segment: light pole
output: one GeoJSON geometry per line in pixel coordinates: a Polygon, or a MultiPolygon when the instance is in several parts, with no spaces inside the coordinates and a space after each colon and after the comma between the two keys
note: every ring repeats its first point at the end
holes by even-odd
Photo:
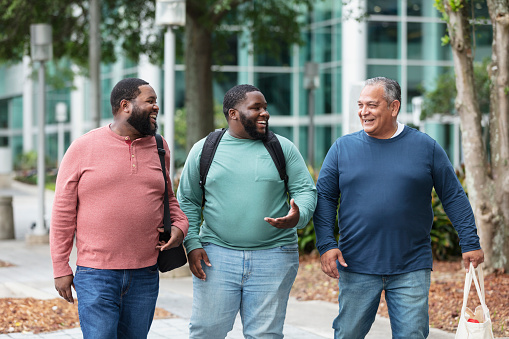
{"type": "Polygon", "coordinates": [[[174,138],[175,92],[175,35],[173,29],[185,25],[186,9],[186,0],[156,0],[156,25],[166,27],[164,39],[164,105],[163,109],[164,117],[164,135],[169,147],[171,156],[170,165],[170,177],[173,182],[173,177],[175,173],[174,162],[174,138]]]}
{"type": "Polygon", "coordinates": [[[64,153],[64,124],[67,120],[67,104],[64,102],[57,102],[55,110],[55,118],[58,124],[58,135],[57,133],[58,139],[57,146],[58,152],[58,166],[60,166],[64,153]]]}
{"type": "Polygon", "coordinates": [[[39,77],[38,118],[38,145],[37,168],[38,196],[38,216],[35,227],[33,231],[33,236],[45,236],[48,232],[45,222],[45,204],[44,200],[45,182],[45,107],[46,103],[45,92],[45,62],[52,58],[52,27],[47,24],[34,24],[30,26],[31,34],[31,57],[33,62],[39,62],[39,77]]]}
{"type": "Polygon", "coordinates": [[[304,79],[304,87],[308,92],[308,113],[309,117],[308,134],[308,165],[314,166],[314,150],[315,146],[314,139],[315,130],[314,121],[314,109],[315,111],[314,90],[320,86],[319,75],[319,68],[317,63],[313,62],[306,62],[305,66],[304,79]]]}

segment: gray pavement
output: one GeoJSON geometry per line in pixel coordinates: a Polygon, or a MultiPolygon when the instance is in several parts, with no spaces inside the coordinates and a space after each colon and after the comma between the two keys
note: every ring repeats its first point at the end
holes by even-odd
{"type": "MultiPolygon", "coordinates": [[[[10,190],[0,190],[0,194],[12,194],[15,224],[15,240],[0,240],[0,259],[11,263],[16,266],[0,268],[0,298],[12,297],[16,298],[31,297],[39,299],[50,299],[59,297],[53,285],[52,270],[48,244],[28,245],[24,238],[31,233],[30,226],[37,218],[37,192],[35,187],[20,184],[15,182],[10,190]]],[[[155,320],[148,335],[150,339],[168,338],[179,339],[188,338],[188,324],[191,313],[192,297],[192,280],[188,273],[188,268],[184,267],[178,272],[161,274],[160,291],[157,305],[178,316],[178,318],[155,320]]],[[[320,301],[299,301],[290,297],[284,331],[285,337],[291,339],[312,339],[333,338],[332,322],[337,312],[337,304],[320,301]]],[[[69,338],[82,339],[80,328],[38,334],[26,333],[0,334],[0,339],[11,338],[21,338],[26,339],[39,338],[50,339],[69,338]]],[[[391,338],[391,331],[388,319],[377,317],[366,339],[382,339],[391,338]]],[[[240,318],[237,317],[234,328],[227,337],[231,339],[243,339],[240,318]]],[[[453,334],[431,328],[429,339],[440,339],[455,338],[453,334]]],[[[53,196],[53,192],[46,192],[46,208],[49,221],[53,196]]],[[[75,262],[75,250],[71,254],[71,267],[75,262]]]]}

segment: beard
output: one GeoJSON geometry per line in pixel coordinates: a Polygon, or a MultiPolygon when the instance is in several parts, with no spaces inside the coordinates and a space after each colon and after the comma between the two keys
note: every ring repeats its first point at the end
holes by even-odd
{"type": "Polygon", "coordinates": [[[266,125],[265,132],[261,133],[257,131],[256,121],[248,119],[244,114],[243,112],[239,112],[240,114],[240,121],[248,135],[252,138],[256,140],[260,140],[264,141],[267,140],[269,127],[268,120],[266,125]]]}
{"type": "Polygon", "coordinates": [[[130,116],[126,121],[141,134],[145,136],[149,135],[154,136],[156,133],[158,127],[157,123],[154,123],[154,127],[151,126],[151,120],[148,114],[144,114],[138,106],[133,105],[133,109],[130,116]]]}

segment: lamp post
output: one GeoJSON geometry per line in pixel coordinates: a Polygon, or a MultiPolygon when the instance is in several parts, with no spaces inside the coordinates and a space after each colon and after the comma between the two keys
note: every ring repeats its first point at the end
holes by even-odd
{"type": "Polygon", "coordinates": [[[163,109],[164,117],[164,136],[168,144],[171,156],[170,165],[170,178],[173,179],[174,171],[174,126],[175,104],[175,34],[173,29],[185,25],[186,9],[186,0],[156,0],[156,25],[166,27],[164,39],[164,105],[163,109]]]}
{"type": "Polygon", "coordinates": [[[315,103],[314,98],[314,90],[320,86],[319,75],[319,68],[317,63],[313,62],[306,62],[305,66],[304,79],[304,87],[308,92],[308,113],[309,117],[308,134],[308,164],[314,167],[314,131],[315,133],[314,118],[315,103]]]}
{"type": "Polygon", "coordinates": [[[58,165],[59,167],[63,157],[64,151],[64,124],[67,120],[67,104],[64,102],[57,102],[55,110],[55,118],[58,124],[58,132],[57,136],[58,141],[57,143],[58,155],[57,160],[58,158],[58,165]]]}
{"type": "Polygon", "coordinates": [[[38,196],[38,216],[33,233],[36,236],[45,236],[48,232],[45,222],[45,203],[44,199],[45,183],[45,107],[46,103],[45,92],[45,62],[52,58],[52,27],[47,24],[34,24],[30,26],[31,36],[31,57],[33,62],[39,62],[39,77],[38,118],[38,145],[37,168],[38,196]]]}

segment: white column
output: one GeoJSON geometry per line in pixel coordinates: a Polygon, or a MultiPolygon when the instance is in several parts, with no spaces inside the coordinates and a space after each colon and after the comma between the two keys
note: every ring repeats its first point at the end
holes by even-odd
{"type": "Polygon", "coordinates": [[[27,152],[34,149],[33,132],[33,99],[34,93],[33,86],[33,82],[31,78],[32,69],[30,66],[30,57],[26,55],[23,59],[23,79],[24,77],[23,86],[23,152],[27,152]]]}
{"type": "MultiPolygon", "coordinates": [[[[85,90],[86,78],[80,75],[76,75],[74,79],[74,85],[75,89],[73,89],[70,95],[69,119],[71,127],[71,141],[76,139],[85,133],[84,127],[85,107],[85,90]]],[[[77,66],[73,66],[73,71],[77,74],[77,66]]]]}
{"type": "Polygon", "coordinates": [[[170,179],[173,183],[173,176],[175,175],[174,162],[174,126],[175,104],[175,34],[170,26],[168,27],[165,34],[164,39],[164,99],[165,97],[164,106],[164,137],[168,144],[170,152],[170,167],[169,171],[170,175],[170,179]]]}
{"type": "Polygon", "coordinates": [[[347,5],[343,5],[342,14],[343,19],[342,34],[342,135],[354,132],[362,128],[357,113],[357,102],[363,83],[366,79],[367,43],[367,25],[365,21],[358,22],[354,18],[359,16],[366,11],[366,5],[365,0],[352,0],[347,5]]]}
{"type": "Polygon", "coordinates": [[[158,97],[158,102],[160,102],[162,98],[163,94],[161,91],[162,87],[161,88],[160,70],[159,66],[150,63],[148,56],[143,53],[140,57],[138,65],[138,77],[148,82],[155,91],[158,97]]]}
{"type": "Polygon", "coordinates": [[[292,102],[291,104],[292,110],[291,114],[293,118],[293,124],[292,122],[293,131],[292,136],[294,145],[299,149],[300,141],[300,124],[299,126],[300,94],[301,90],[300,83],[300,74],[301,74],[299,62],[299,58],[300,48],[296,43],[292,48],[292,85],[291,98],[292,102]]]}

